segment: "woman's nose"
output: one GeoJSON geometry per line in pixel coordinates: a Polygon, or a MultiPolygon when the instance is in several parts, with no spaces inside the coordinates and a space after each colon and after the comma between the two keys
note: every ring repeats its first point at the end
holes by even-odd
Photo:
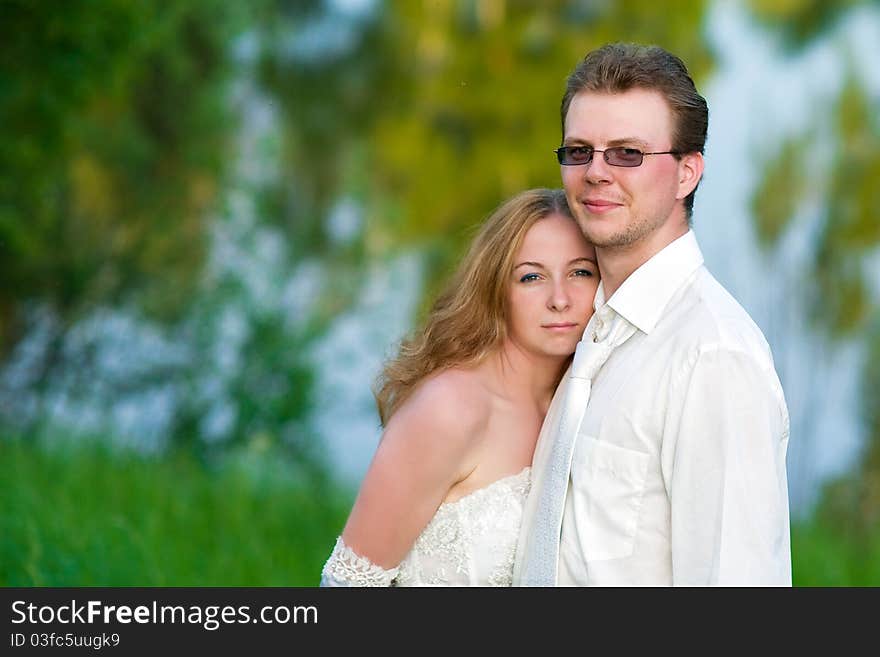
{"type": "Polygon", "coordinates": [[[555,311],[562,311],[567,310],[570,306],[570,296],[565,285],[560,283],[558,283],[553,286],[552,294],[548,300],[548,307],[555,311]]]}

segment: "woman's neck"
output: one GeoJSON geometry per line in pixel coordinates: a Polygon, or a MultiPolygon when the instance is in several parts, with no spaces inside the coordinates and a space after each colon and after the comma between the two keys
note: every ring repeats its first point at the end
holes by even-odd
{"type": "Polygon", "coordinates": [[[542,413],[546,413],[556,388],[569,362],[569,357],[560,357],[540,356],[527,352],[507,339],[501,347],[490,355],[484,363],[485,371],[491,386],[497,393],[515,403],[534,404],[542,413]]]}

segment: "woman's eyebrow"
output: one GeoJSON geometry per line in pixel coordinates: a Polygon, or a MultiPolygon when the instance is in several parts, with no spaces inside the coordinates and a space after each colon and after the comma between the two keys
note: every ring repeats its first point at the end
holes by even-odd
{"type": "Polygon", "coordinates": [[[524,266],[527,266],[540,268],[544,268],[544,265],[542,263],[531,261],[525,261],[515,265],[514,269],[524,266]]]}

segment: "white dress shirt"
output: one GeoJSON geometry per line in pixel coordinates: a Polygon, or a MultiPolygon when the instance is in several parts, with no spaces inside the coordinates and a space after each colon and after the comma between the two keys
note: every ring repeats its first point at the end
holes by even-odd
{"type": "MultiPolygon", "coordinates": [[[[636,333],[615,348],[593,380],[588,404],[576,432],[563,510],[556,583],[560,585],[791,585],[788,494],[785,460],[789,434],[788,412],[766,339],[748,315],[706,269],[695,236],[689,231],[650,259],[630,275],[606,303],[602,284],[595,298],[596,311],[585,332],[584,341],[621,317],[636,327],[636,333]]],[[[545,478],[540,466],[558,430],[558,411],[551,407],[535,455],[532,496],[537,496],[545,478]]],[[[518,550],[529,544],[535,520],[528,502],[518,550]]],[[[514,583],[529,584],[526,567],[517,562],[514,583]]]]}

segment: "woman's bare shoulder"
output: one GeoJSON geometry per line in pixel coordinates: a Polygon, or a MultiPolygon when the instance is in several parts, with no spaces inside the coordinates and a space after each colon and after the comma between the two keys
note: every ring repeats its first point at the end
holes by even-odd
{"type": "Polygon", "coordinates": [[[413,403],[421,407],[430,406],[446,414],[456,416],[460,422],[474,423],[487,420],[491,405],[491,398],[480,371],[475,369],[449,368],[427,379],[414,393],[412,399],[413,403]]]}
{"type": "Polygon", "coordinates": [[[389,430],[396,424],[405,425],[411,430],[416,429],[421,433],[442,436],[446,439],[468,443],[480,435],[488,422],[491,409],[491,397],[478,370],[459,368],[450,368],[434,375],[423,381],[401,407],[389,423],[389,430]]]}

